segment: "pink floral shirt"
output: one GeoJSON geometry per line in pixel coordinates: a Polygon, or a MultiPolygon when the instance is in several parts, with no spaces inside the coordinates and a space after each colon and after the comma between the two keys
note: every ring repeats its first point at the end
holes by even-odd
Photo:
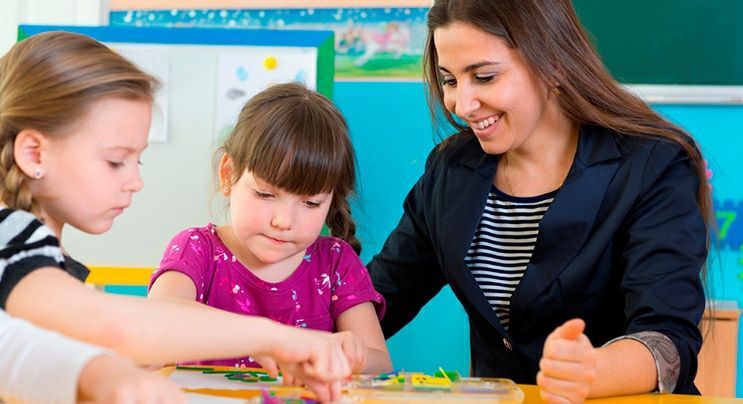
{"type": "MultiPolygon", "coordinates": [[[[213,307],[232,312],[266,317],[281,323],[297,327],[329,331],[336,331],[335,322],[340,314],[352,307],[365,302],[373,302],[380,320],[386,307],[383,297],[375,291],[368,272],[350,245],[338,238],[321,236],[307,248],[303,261],[286,280],[276,283],[267,282],[259,278],[248,268],[242,265],[218,237],[214,223],[203,227],[189,228],[176,235],[168,246],[158,268],[152,276],[150,285],[162,274],[168,271],[178,271],[190,277],[196,287],[197,301],[213,307]]],[[[254,367],[260,366],[251,358],[235,358],[237,359],[202,361],[197,364],[254,367]]]]}

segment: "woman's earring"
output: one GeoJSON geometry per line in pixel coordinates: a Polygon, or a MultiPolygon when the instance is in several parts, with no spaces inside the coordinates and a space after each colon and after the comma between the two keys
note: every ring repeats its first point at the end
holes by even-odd
{"type": "Polygon", "coordinates": [[[222,191],[224,196],[228,196],[229,192],[229,188],[227,187],[223,187],[222,191]]]}
{"type": "Polygon", "coordinates": [[[37,179],[41,179],[43,175],[42,170],[40,168],[36,168],[34,172],[34,178],[37,179]]]}
{"type": "Polygon", "coordinates": [[[556,85],[552,87],[552,92],[555,97],[559,96],[560,94],[560,90],[559,85],[556,85]]]}

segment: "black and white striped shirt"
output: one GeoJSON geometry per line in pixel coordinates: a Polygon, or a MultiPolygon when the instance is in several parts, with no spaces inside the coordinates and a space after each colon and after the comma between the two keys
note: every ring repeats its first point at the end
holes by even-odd
{"type": "MultiPolygon", "coordinates": [[[[465,265],[471,271],[484,294],[504,327],[508,329],[510,321],[510,299],[521,279],[529,262],[539,234],[539,223],[553,201],[557,191],[538,196],[526,198],[514,197],[503,193],[496,188],[492,187],[482,216],[465,259],[465,265]]],[[[618,337],[606,343],[608,345],[618,340],[627,339],[635,340],[646,346],[653,356],[658,376],[657,390],[664,393],[673,391],[677,383],[680,372],[680,362],[678,350],[668,336],[656,331],[644,331],[618,337]]]]}
{"type": "Polygon", "coordinates": [[[492,187],[473,239],[465,258],[465,265],[469,269],[503,325],[507,330],[510,320],[510,299],[521,279],[531,258],[539,231],[539,223],[552,202],[557,191],[534,197],[516,197],[505,194],[496,188],[492,187]]]}
{"type": "Polygon", "coordinates": [[[5,304],[10,293],[20,280],[34,270],[45,267],[59,267],[79,279],[84,280],[88,274],[87,268],[63,255],[58,240],[51,230],[29,212],[0,207],[0,309],[5,309],[5,304]]]}

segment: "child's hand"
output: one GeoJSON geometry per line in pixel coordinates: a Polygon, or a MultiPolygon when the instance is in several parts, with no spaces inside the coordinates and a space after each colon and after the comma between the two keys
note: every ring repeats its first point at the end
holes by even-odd
{"type": "Polygon", "coordinates": [[[545,341],[543,356],[540,362],[540,370],[537,375],[537,383],[540,388],[540,394],[544,403],[582,402],[586,399],[597,374],[596,350],[583,332],[586,323],[579,319],[574,319],[568,321],[553,331],[545,341]]]}
{"type": "Polygon", "coordinates": [[[104,355],[92,359],[84,368],[78,383],[78,401],[93,403],[125,403],[129,404],[144,403],[185,404],[186,400],[185,396],[175,384],[162,376],[138,368],[125,359],[113,356],[104,355]]]}
{"type": "Polygon", "coordinates": [[[336,401],[341,395],[341,382],[351,374],[351,368],[343,348],[343,341],[333,334],[305,329],[297,329],[286,326],[280,326],[277,332],[271,332],[265,351],[257,354],[259,363],[270,372],[275,371],[277,363],[284,376],[289,378],[291,382],[301,381],[313,390],[321,402],[336,401]],[[275,362],[266,360],[265,356],[272,358],[275,362]]]}
{"type": "MultiPolygon", "coordinates": [[[[357,373],[364,368],[367,361],[368,353],[368,347],[358,338],[353,333],[346,331],[334,333],[333,337],[339,341],[353,373],[357,373]]],[[[283,369],[282,374],[283,384],[287,386],[299,386],[306,384],[302,379],[283,369]]],[[[268,366],[263,365],[263,362],[259,361],[262,365],[269,373],[276,368],[275,362],[269,358],[268,366]]]]}
{"type": "Polygon", "coordinates": [[[368,357],[369,349],[364,342],[349,331],[342,331],[334,334],[335,337],[339,340],[351,368],[352,373],[359,373],[365,368],[368,357]]]}
{"type": "Polygon", "coordinates": [[[324,403],[329,402],[336,402],[340,398],[341,388],[340,382],[334,382],[334,384],[329,384],[321,382],[306,382],[299,377],[297,377],[293,374],[285,370],[282,370],[282,380],[284,386],[305,386],[311,389],[318,396],[318,400],[324,403]],[[326,396],[334,398],[326,399],[326,396]]]}

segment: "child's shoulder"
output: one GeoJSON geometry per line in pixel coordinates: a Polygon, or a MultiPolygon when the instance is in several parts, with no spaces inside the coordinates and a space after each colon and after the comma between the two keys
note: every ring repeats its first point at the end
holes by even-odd
{"type": "Polygon", "coordinates": [[[340,238],[332,236],[319,236],[317,240],[313,243],[313,247],[326,250],[335,249],[345,250],[348,249],[353,250],[351,246],[344,240],[340,238]]]}
{"type": "Polygon", "coordinates": [[[173,240],[188,240],[197,241],[212,240],[218,238],[217,233],[217,226],[212,223],[202,226],[190,227],[180,231],[173,238],[173,240]]]}
{"type": "Polygon", "coordinates": [[[340,238],[329,236],[320,236],[310,248],[308,248],[308,253],[311,258],[318,257],[322,257],[322,262],[331,265],[349,265],[360,260],[352,247],[344,240],[340,238]]]}
{"type": "Polygon", "coordinates": [[[218,249],[220,254],[224,253],[222,245],[216,232],[216,226],[210,223],[208,225],[199,227],[191,227],[180,231],[171,238],[163,254],[163,260],[170,259],[182,260],[185,257],[195,258],[196,257],[214,257],[218,249]]]}

